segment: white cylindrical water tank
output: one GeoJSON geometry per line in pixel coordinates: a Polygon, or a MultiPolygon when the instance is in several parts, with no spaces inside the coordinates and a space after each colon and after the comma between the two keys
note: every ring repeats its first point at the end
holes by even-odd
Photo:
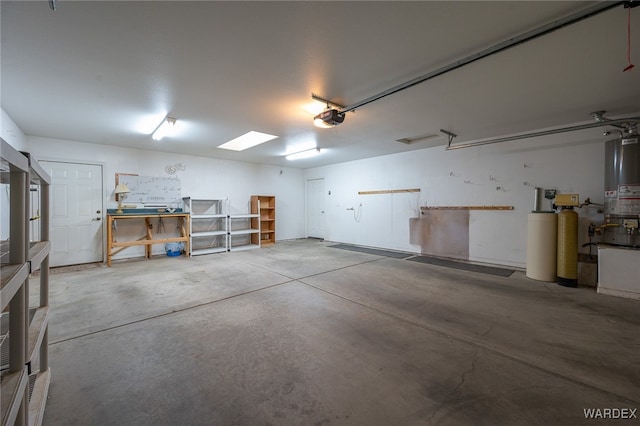
{"type": "Polygon", "coordinates": [[[528,214],[527,251],[527,255],[526,276],[532,279],[549,282],[555,282],[557,269],[557,214],[552,212],[533,212],[528,214]]]}

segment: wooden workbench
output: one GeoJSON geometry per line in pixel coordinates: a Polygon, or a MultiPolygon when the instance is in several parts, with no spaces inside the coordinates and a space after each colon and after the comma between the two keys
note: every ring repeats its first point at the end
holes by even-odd
{"type": "Polygon", "coordinates": [[[185,242],[185,252],[188,257],[189,249],[189,237],[188,233],[189,225],[189,213],[130,213],[126,212],[122,214],[112,213],[107,215],[107,264],[111,267],[112,256],[129,247],[145,245],[145,258],[151,258],[153,244],[161,244],[175,242],[185,242]],[[146,234],[136,240],[117,242],[115,236],[115,232],[116,222],[122,220],[144,220],[146,227],[146,234]],[[154,231],[151,219],[176,219],[178,222],[178,227],[180,231],[180,236],[176,237],[160,238],[154,237],[154,231]]]}

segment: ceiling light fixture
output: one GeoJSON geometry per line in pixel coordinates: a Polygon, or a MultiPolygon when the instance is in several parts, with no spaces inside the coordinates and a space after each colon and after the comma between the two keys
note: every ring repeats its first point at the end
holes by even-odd
{"type": "Polygon", "coordinates": [[[159,125],[152,134],[152,139],[158,141],[169,134],[170,130],[172,130],[176,123],[176,119],[172,117],[167,116],[159,125]]]}
{"type": "Polygon", "coordinates": [[[308,158],[318,155],[322,152],[320,148],[315,148],[291,154],[285,156],[286,160],[297,160],[301,159],[308,158]]]}
{"type": "Polygon", "coordinates": [[[242,151],[274,139],[278,137],[273,135],[268,134],[255,131],[250,131],[245,134],[218,146],[219,148],[237,151],[242,151]]]}

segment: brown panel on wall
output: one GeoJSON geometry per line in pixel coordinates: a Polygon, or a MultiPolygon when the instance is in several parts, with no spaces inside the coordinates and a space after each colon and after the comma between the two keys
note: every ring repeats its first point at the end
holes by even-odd
{"type": "Polygon", "coordinates": [[[414,218],[410,219],[410,244],[421,246],[421,254],[454,258],[467,260],[469,256],[469,210],[423,210],[420,218],[414,218]]]}

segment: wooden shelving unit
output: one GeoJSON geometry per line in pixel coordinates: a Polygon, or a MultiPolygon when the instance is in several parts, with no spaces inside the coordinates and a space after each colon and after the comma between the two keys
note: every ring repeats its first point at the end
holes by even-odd
{"type": "Polygon", "coordinates": [[[20,153],[0,138],[1,145],[0,174],[1,182],[10,186],[9,218],[10,224],[9,240],[1,242],[0,322],[0,351],[3,355],[2,359],[8,358],[6,365],[0,365],[1,394],[0,399],[0,425],[41,425],[51,377],[48,362],[48,338],[49,254],[50,250],[49,233],[49,193],[50,177],[28,153],[20,153]],[[32,185],[39,187],[39,208],[41,212],[39,219],[39,241],[31,241],[29,221],[30,189],[32,185]],[[39,270],[39,301],[34,307],[29,304],[30,275],[39,270]]]}
{"type": "Polygon", "coordinates": [[[252,235],[252,243],[262,246],[267,246],[275,244],[276,221],[276,201],[275,196],[269,196],[253,195],[251,198],[251,213],[259,216],[253,219],[252,220],[252,227],[255,228],[260,229],[260,233],[252,235]]]}

